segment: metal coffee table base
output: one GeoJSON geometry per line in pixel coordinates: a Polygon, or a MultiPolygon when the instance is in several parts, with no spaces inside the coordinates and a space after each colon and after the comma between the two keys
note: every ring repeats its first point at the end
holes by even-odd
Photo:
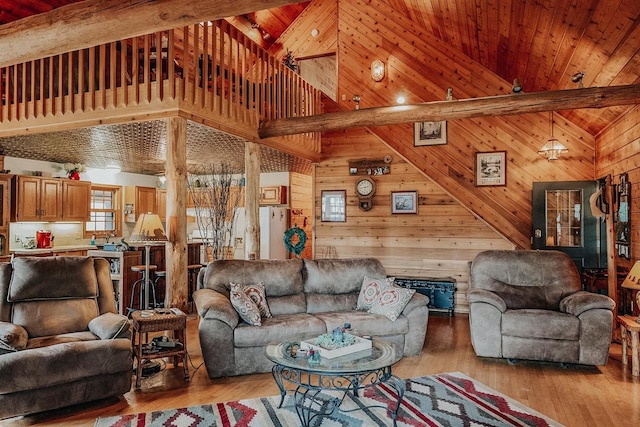
{"type": "Polygon", "coordinates": [[[378,369],[352,373],[326,373],[309,371],[302,369],[291,368],[276,364],[272,369],[273,376],[281,392],[281,400],[278,408],[282,407],[287,391],[284,385],[285,381],[294,385],[294,399],[297,414],[303,427],[309,427],[314,418],[332,414],[342,403],[349,392],[355,397],[359,397],[359,390],[374,386],[380,383],[384,383],[396,390],[397,398],[395,407],[391,409],[382,405],[363,406],[355,409],[342,411],[347,412],[379,407],[389,411],[395,427],[397,414],[406,389],[405,381],[393,375],[390,366],[378,369]],[[339,391],[344,392],[341,398],[336,397],[328,399],[320,395],[325,391],[339,391]]]}

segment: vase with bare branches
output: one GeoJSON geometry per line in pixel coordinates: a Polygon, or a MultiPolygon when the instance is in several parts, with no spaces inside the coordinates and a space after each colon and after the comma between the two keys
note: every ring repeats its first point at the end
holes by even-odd
{"type": "Polygon", "coordinates": [[[200,167],[190,174],[188,180],[188,188],[195,211],[196,220],[209,261],[233,257],[232,242],[233,242],[236,213],[243,195],[242,187],[237,184],[242,180],[233,174],[230,165],[223,163],[219,166],[212,164],[200,167]]]}

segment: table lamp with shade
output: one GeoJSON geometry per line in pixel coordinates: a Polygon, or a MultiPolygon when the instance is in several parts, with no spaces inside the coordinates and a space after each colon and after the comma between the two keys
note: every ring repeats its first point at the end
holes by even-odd
{"type": "Polygon", "coordinates": [[[144,297],[145,301],[140,303],[140,308],[149,309],[149,288],[151,284],[149,268],[150,262],[150,246],[157,245],[167,241],[166,233],[161,221],[159,215],[150,213],[144,213],[139,216],[135,226],[128,241],[134,243],[136,242],[143,243],[145,247],[145,270],[144,297]]]}
{"type": "MultiPolygon", "coordinates": [[[[635,297],[635,301],[636,307],[640,308],[640,261],[636,261],[634,265],[627,275],[621,286],[625,288],[630,289],[637,291],[635,297]]],[[[640,323],[640,315],[636,321],[640,323]]]]}

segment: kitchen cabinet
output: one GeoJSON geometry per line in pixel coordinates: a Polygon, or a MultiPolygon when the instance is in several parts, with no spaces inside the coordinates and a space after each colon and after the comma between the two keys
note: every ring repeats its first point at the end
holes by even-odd
{"type": "Polygon", "coordinates": [[[157,189],[156,192],[156,199],[157,213],[159,216],[162,222],[166,222],[166,189],[157,189]]]}
{"type": "Polygon", "coordinates": [[[67,221],[90,221],[91,188],[91,182],[85,181],[64,180],[62,184],[62,220],[67,221]]]}
{"type": "Polygon", "coordinates": [[[127,186],[125,189],[125,205],[129,204],[133,205],[133,210],[132,215],[125,217],[125,222],[136,222],[141,213],[153,213],[158,214],[163,222],[166,220],[166,189],[158,189],[154,187],[132,186],[127,186]]]}
{"type": "Polygon", "coordinates": [[[266,187],[260,187],[260,205],[283,205],[287,204],[287,186],[270,186],[266,187]]]}
{"type": "Polygon", "coordinates": [[[0,175],[0,257],[9,255],[9,228],[10,218],[11,196],[11,175],[0,175]]]}
{"type": "Polygon", "coordinates": [[[114,290],[114,295],[116,302],[118,313],[125,315],[127,314],[127,307],[131,307],[131,292],[133,284],[140,278],[139,273],[131,271],[131,265],[143,265],[143,253],[140,251],[127,251],[123,252],[117,251],[89,250],[87,254],[93,257],[105,258],[110,264],[110,275],[114,290]]]}
{"type": "Polygon", "coordinates": [[[11,217],[12,221],[57,221],[62,219],[62,180],[54,178],[43,178],[39,177],[16,175],[12,180],[12,212],[11,217]]]}

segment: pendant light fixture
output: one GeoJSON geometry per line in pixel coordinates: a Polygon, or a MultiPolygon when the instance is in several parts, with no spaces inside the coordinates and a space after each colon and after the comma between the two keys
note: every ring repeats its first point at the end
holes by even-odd
{"type": "Polygon", "coordinates": [[[562,144],[554,137],[554,129],[553,112],[550,112],[550,138],[537,153],[543,156],[549,160],[557,160],[560,154],[568,153],[568,149],[562,144]]]}

